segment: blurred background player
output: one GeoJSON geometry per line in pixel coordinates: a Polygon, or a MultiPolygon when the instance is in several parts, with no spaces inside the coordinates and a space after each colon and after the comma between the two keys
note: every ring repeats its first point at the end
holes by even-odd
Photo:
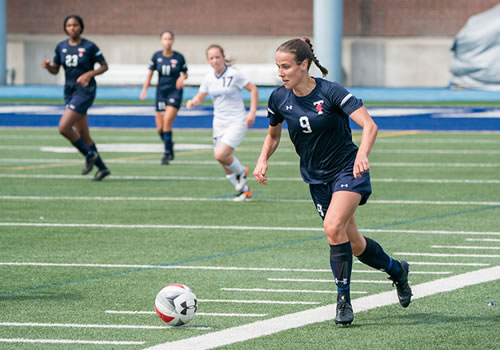
{"type": "Polygon", "coordinates": [[[156,107],[155,119],[158,132],[165,145],[165,150],[160,164],[167,165],[174,157],[172,127],[176,117],[182,101],[184,81],[187,77],[187,66],[183,55],[173,50],[174,36],[173,32],[169,31],[163,31],[160,36],[160,41],[162,46],[162,50],[155,52],[152,57],[149,66],[149,71],[140,96],[140,100],[145,100],[147,96],[147,89],[150,84],[154,71],[157,71],[159,76],[156,92],[155,109],[156,107]]]}
{"type": "Polygon", "coordinates": [[[274,90],[269,99],[268,106],[270,125],[262,150],[253,174],[261,184],[266,184],[267,161],[278,147],[281,136],[283,121],[286,120],[290,137],[300,158],[300,170],[303,180],[309,184],[311,195],[317,210],[324,223],[324,228],[330,247],[330,263],[337,287],[337,304],[336,323],[346,325],[353,321],[353,313],[350,298],[350,283],[353,253],[363,263],[373,268],[387,272],[396,286],[400,304],[406,308],[410,303],[412,294],[408,282],[409,264],[405,261],[397,261],[388,256],[377,242],[360,234],[357,228],[354,214],[358,206],[366,203],[371,193],[368,156],[374,144],[378,128],[362,103],[342,86],[323,79],[310,77],[308,70],[313,61],[325,77],[329,71],[321,65],[314,54],[309,38],[288,40],[276,50],[276,63],[278,67],[278,73],[284,85],[274,90]],[[349,121],[349,117],[363,129],[359,148],[353,143],[349,121]]]}
{"type": "Polygon", "coordinates": [[[218,45],[210,45],[206,51],[207,59],[214,71],[207,74],[201,83],[199,91],[192,100],[187,101],[187,109],[199,105],[209,94],[213,102],[214,110],[213,128],[214,158],[222,165],[227,177],[234,186],[238,193],[233,201],[244,201],[249,199],[253,196],[247,184],[248,168],[243,166],[232,153],[242,141],[249,127],[254,125],[258,100],[258,88],[252,83],[240,72],[231,67],[231,61],[226,59],[223,48],[218,45]],[[250,111],[246,111],[241,94],[243,87],[250,92],[250,111]]]}
{"type": "Polygon", "coordinates": [[[59,122],[58,128],[59,132],[73,144],[86,158],[86,163],[81,175],[87,175],[95,165],[99,168],[92,181],[99,181],[111,173],[102,160],[93,141],[90,136],[88,124],[87,110],[92,104],[96,95],[96,82],[94,77],[103,73],[108,70],[108,66],[99,48],[92,42],[81,37],[84,27],[83,19],[76,15],[70,15],[64,19],[63,28],[69,38],[61,42],[56,46],[54,58],[52,62],[48,59],[42,60],[42,67],[54,75],[58,73],[61,65],[64,67],[65,73],[64,99],[66,104],[66,108],[59,122]],[[93,70],[96,62],[100,65],[98,69],[93,70]]]}

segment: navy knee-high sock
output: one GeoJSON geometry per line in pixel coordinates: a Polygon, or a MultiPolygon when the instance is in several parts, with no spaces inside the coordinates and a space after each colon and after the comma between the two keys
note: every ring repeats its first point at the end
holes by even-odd
{"type": "Polygon", "coordinates": [[[163,138],[165,146],[165,150],[164,154],[166,155],[171,153],[172,149],[172,131],[167,131],[169,132],[163,132],[163,138]]]}
{"type": "Polygon", "coordinates": [[[164,139],[164,132],[162,131],[158,131],[158,134],[161,140],[163,141],[164,139]]]}
{"type": "Polygon", "coordinates": [[[92,150],[98,154],[98,159],[97,159],[96,163],[95,163],[99,170],[102,170],[107,168],[105,164],[102,160],[99,153],[98,153],[97,148],[94,142],[90,147],[92,150]]]}
{"type": "Polygon", "coordinates": [[[375,241],[367,237],[365,237],[367,245],[365,250],[358,258],[361,262],[369,266],[382,271],[388,273],[393,280],[398,279],[401,275],[401,269],[400,265],[398,261],[393,259],[388,255],[384,251],[382,247],[375,241]]]}
{"type": "Polygon", "coordinates": [[[86,145],[86,144],[81,137],[77,141],[73,142],[72,141],[73,146],[79,150],[84,156],[87,156],[89,152],[91,149],[90,147],[86,145]]]}
{"type": "Polygon", "coordinates": [[[330,245],[330,263],[337,287],[337,300],[343,296],[350,303],[350,283],[352,268],[352,249],[349,241],[343,244],[335,245],[330,245]]]}

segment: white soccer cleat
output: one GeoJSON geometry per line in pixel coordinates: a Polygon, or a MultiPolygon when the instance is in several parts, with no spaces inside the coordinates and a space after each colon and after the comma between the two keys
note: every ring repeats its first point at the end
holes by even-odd
{"type": "Polygon", "coordinates": [[[248,191],[242,191],[233,198],[233,201],[237,202],[241,202],[249,200],[252,198],[252,193],[250,189],[246,190],[248,191]]]}
{"type": "Polygon", "coordinates": [[[247,183],[247,178],[249,171],[248,167],[244,167],[244,172],[241,174],[236,175],[236,178],[237,182],[235,186],[235,190],[238,191],[242,191],[245,186],[247,183]]]}

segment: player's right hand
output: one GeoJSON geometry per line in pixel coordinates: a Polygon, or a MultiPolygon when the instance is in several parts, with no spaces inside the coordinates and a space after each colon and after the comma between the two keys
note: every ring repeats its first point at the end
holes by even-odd
{"type": "Polygon", "coordinates": [[[45,59],[44,61],[43,59],[41,66],[43,69],[47,69],[48,65],[49,66],[51,61],[49,60],[51,59],[45,59]]]}
{"type": "Polygon", "coordinates": [[[269,179],[265,175],[267,171],[267,162],[262,161],[259,159],[253,172],[254,177],[255,177],[260,184],[267,185],[267,179],[269,179]]]}
{"type": "Polygon", "coordinates": [[[188,100],[186,103],[186,108],[187,108],[189,109],[194,107],[194,103],[193,100],[188,100]]]}

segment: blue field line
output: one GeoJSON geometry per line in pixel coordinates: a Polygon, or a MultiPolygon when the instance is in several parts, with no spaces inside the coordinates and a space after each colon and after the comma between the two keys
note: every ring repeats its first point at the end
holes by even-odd
{"type": "MultiPolygon", "coordinates": [[[[35,286],[0,292],[0,297],[7,297],[24,293],[85,282],[88,281],[93,281],[105,278],[115,277],[137,272],[159,269],[166,266],[184,265],[189,263],[205,261],[219,258],[256,252],[269,249],[291,246],[304,243],[325,239],[324,234],[306,238],[281,242],[250,248],[241,249],[223,253],[218,253],[210,255],[160,264],[145,268],[137,268],[103,274],[95,275],[84,278],[72,280],[57,282],[35,286]]],[[[494,206],[492,207],[483,207],[443,214],[441,215],[429,216],[389,223],[368,228],[367,230],[380,229],[430,220],[438,219],[500,208],[500,206],[494,206]]],[[[358,230],[363,234],[364,229],[358,230]]]]}
{"type": "Polygon", "coordinates": [[[205,261],[217,258],[243,254],[256,252],[262,250],[289,246],[317,240],[324,238],[324,235],[302,239],[282,242],[256,247],[236,250],[224,253],[219,253],[211,255],[165,263],[150,267],[129,269],[123,271],[119,271],[111,273],[101,274],[79,279],[50,283],[32,287],[22,288],[10,291],[0,292],[0,297],[7,297],[23,293],[36,291],[49,288],[58,287],[106,278],[120,276],[132,273],[158,269],[168,266],[184,265],[189,263],[205,261]]]}
{"type": "MultiPolygon", "coordinates": [[[[370,107],[368,110],[381,130],[465,131],[500,131],[500,108],[464,107],[370,107]]],[[[155,128],[154,111],[153,106],[104,106],[100,105],[92,107],[89,111],[89,126],[103,128],[155,128]]],[[[0,127],[57,127],[60,117],[64,110],[63,106],[55,106],[51,105],[37,106],[0,104],[0,127]]],[[[212,106],[203,106],[189,110],[181,108],[173,126],[174,128],[207,129],[212,128],[213,110],[212,106]]],[[[266,107],[259,107],[254,129],[268,129],[269,123],[266,114],[266,107]]],[[[350,120],[351,129],[360,130],[359,126],[350,120]]]]}

